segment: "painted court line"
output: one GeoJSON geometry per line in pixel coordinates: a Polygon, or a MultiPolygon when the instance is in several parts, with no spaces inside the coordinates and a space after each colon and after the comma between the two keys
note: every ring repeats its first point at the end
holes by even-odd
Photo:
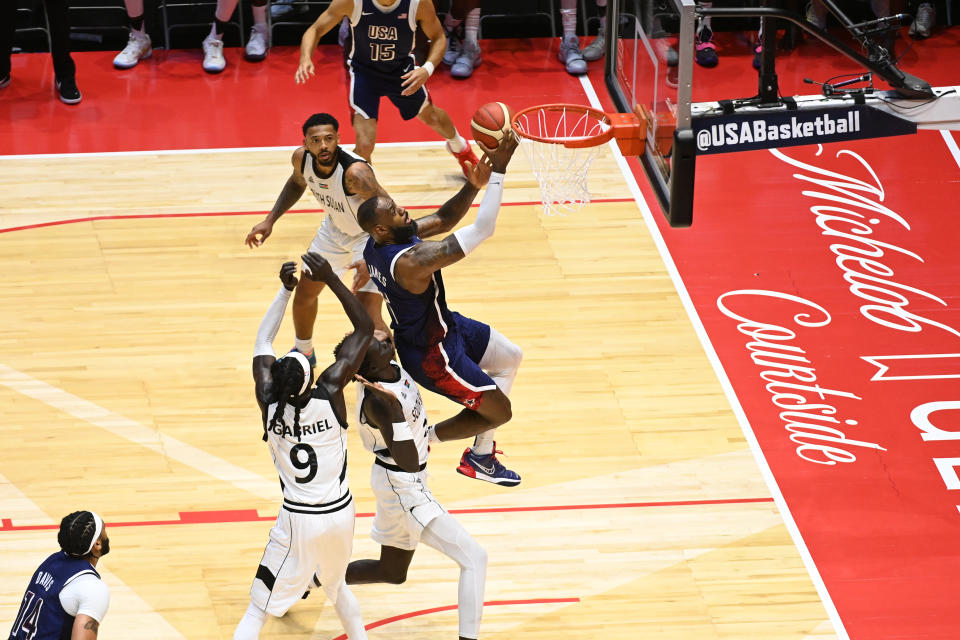
{"type": "Polygon", "coordinates": [[[148,449],[262,498],[274,500],[278,497],[274,480],[265,478],[192,446],[63,390],[0,363],[0,385],[56,408],[74,417],[148,449]]]}
{"type": "MultiPolygon", "coordinates": [[[[453,508],[447,511],[452,514],[482,514],[614,509],[655,508],[693,506],[730,505],[765,503],[774,502],[771,497],[753,498],[714,499],[594,504],[532,506],[519,507],[453,508]]],[[[260,516],[255,509],[235,510],[180,512],[177,520],[134,521],[120,522],[108,521],[109,527],[140,527],[224,523],[240,523],[275,520],[275,516],[260,516]]],[[[1,518],[0,523],[0,531],[33,531],[58,529],[58,524],[13,525],[12,518],[1,518]]],[[[356,513],[357,518],[372,518],[374,513],[356,513]]]]}
{"type": "MultiPolygon", "coordinates": [[[[5,228],[0,228],[0,233],[4,233],[77,223],[116,220],[178,218],[211,217],[247,216],[253,215],[264,216],[264,210],[255,211],[225,212],[198,212],[151,214],[121,214],[94,216],[70,219],[56,220],[5,228]]],[[[503,202],[500,207],[509,206],[542,206],[542,201],[531,201],[525,202],[503,202]]],[[[632,202],[633,198],[607,198],[591,200],[595,203],[609,203],[632,202]]],[[[404,208],[411,210],[422,210],[439,209],[441,205],[412,205],[404,208]]],[[[298,209],[288,211],[287,214],[323,213],[324,209],[298,209]]],[[[477,208],[480,204],[473,204],[470,208],[477,208]]]]}
{"type": "MultiPolygon", "coordinates": [[[[608,144],[634,197],[684,308],[707,356],[754,456],[755,460],[779,510],[784,523],[794,542],[840,640],[849,640],[849,636],[822,578],[767,462],[729,379],[694,306],[682,278],[633,173],[614,140],[608,144]]],[[[592,107],[602,110],[602,106],[589,78],[585,75],[580,77],[581,84],[592,107]]]]}
{"type": "MultiPolygon", "coordinates": [[[[365,630],[371,630],[398,621],[445,611],[454,611],[459,608],[456,604],[405,613],[387,618],[365,625],[365,630]]],[[[488,601],[483,602],[483,607],[500,606],[550,604],[565,604],[580,603],[580,598],[573,597],[571,598],[551,598],[516,600],[488,601]]],[[[333,640],[347,640],[347,636],[343,634],[333,640]]]]}

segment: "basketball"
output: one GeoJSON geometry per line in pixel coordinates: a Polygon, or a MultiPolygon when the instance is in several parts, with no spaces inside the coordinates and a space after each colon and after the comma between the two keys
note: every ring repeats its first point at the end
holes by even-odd
{"type": "Polygon", "coordinates": [[[483,105],[474,113],[471,124],[472,133],[475,140],[486,147],[492,149],[498,147],[506,131],[511,129],[512,110],[506,105],[500,102],[491,102],[483,105]]]}

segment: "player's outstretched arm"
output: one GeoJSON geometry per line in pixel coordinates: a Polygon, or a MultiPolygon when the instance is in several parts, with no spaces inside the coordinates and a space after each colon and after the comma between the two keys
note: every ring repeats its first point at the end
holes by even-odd
{"type": "Polygon", "coordinates": [[[303,83],[310,77],[314,76],[314,66],[312,60],[312,56],[321,38],[335,26],[339,24],[343,17],[351,15],[353,8],[353,0],[335,0],[319,15],[317,19],[304,33],[301,40],[300,64],[295,74],[295,80],[298,84],[303,83]]]}
{"type": "Polygon", "coordinates": [[[363,305],[350,291],[335,273],[327,260],[317,253],[310,252],[302,256],[305,267],[303,276],[315,281],[324,282],[339,300],[353,327],[353,331],[346,339],[341,347],[338,359],[324,370],[318,378],[318,382],[324,384],[330,395],[339,394],[347,383],[357,372],[365,354],[374,328],[373,322],[363,305]]]}
{"type": "Polygon", "coordinates": [[[423,238],[450,232],[464,217],[472,204],[480,187],[488,184],[492,173],[504,174],[518,144],[515,134],[507,135],[496,149],[483,148],[484,154],[478,166],[470,168],[470,178],[461,190],[435,213],[416,220],[418,237],[423,238]]]}
{"type": "Polygon", "coordinates": [[[368,423],[378,429],[383,437],[391,456],[403,470],[412,473],[419,471],[419,455],[400,403],[395,395],[378,383],[372,383],[357,375],[358,380],[368,389],[363,401],[362,412],[368,423]]]}
{"type": "Polygon", "coordinates": [[[273,401],[272,394],[272,382],[271,367],[276,359],[273,343],[282,322],[283,316],[292,293],[298,282],[296,275],[296,263],[291,261],[282,265],[279,276],[283,286],[272,303],[260,324],[255,342],[253,362],[253,374],[255,385],[255,395],[265,419],[266,407],[273,401]]]}
{"type": "Polygon", "coordinates": [[[256,224],[246,236],[245,243],[248,247],[253,248],[260,246],[272,233],[273,226],[278,219],[299,201],[306,189],[307,184],[302,175],[301,171],[304,149],[300,148],[294,153],[292,158],[293,170],[291,175],[287,180],[271,211],[264,220],[256,224]]]}

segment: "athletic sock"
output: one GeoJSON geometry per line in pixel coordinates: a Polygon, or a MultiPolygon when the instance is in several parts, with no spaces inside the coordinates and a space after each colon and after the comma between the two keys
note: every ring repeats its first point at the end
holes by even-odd
{"type": "Polygon", "coordinates": [[[297,351],[303,354],[308,356],[312,353],[313,349],[312,337],[307,339],[295,338],[295,347],[297,351]]]}
{"type": "Polygon", "coordinates": [[[471,449],[476,455],[489,455],[493,453],[494,449],[494,445],[495,429],[491,429],[476,436],[474,443],[471,449]]]}
{"type": "Polygon", "coordinates": [[[467,143],[465,139],[456,132],[453,138],[446,139],[451,151],[456,154],[461,152],[467,147],[467,143]]]}

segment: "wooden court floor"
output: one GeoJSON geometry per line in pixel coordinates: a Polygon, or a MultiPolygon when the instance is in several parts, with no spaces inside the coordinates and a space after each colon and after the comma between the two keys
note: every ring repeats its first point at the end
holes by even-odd
{"type": "MultiPolygon", "coordinates": [[[[321,213],[292,213],[282,219],[265,246],[251,252],[241,241],[272,204],[290,171],[289,150],[218,153],[54,157],[0,160],[0,229],[74,219],[96,220],[0,232],[0,405],[3,409],[0,454],[0,623],[10,626],[30,573],[56,546],[56,531],[46,527],[77,508],[97,510],[111,527],[112,553],[100,564],[113,596],[100,638],[229,638],[248,603],[248,590],[281,494],[260,430],[249,370],[255,331],[278,286],[279,263],[298,257],[310,242],[321,213]]],[[[614,158],[603,155],[590,175],[596,202],[565,218],[548,217],[529,202],[539,199],[527,162],[519,151],[509,172],[496,236],[445,275],[450,308],[492,324],[524,349],[524,362],[513,392],[514,418],[497,436],[505,461],[525,478],[519,488],[504,489],[466,479],[453,472],[464,445],[452,442],[434,448],[430,463],[432,491],[489,552],[483,636],[486,640],[759,638],[777,640],[835,637],[824,607],[785,527],[614,158]]],[[[456,567],[453,562],[426,547],[419,549],[404,586],[355,586],[368,625],[397,618],[369,631],[371,639],[456,638],[456,567]]],[[[461,185],[442,147],[378,147],[378,178],[399,201],[422,216],[455,192],[461,185]]],[[[261,637],[333,639],[343,633],[330,605],[316,593],[283,618],[269,621],[261,637]]],[[[355,558],[378,552],[368,535],[374,505],[368,482],[370,459],[351,430],[349,477],[357,503],[355,558]]],[[[335,298],[324,293],[314,336],[322,359],[348,326],[335,298]]],[[[424,394],[431,416],[447,416],[457,408],[444,398],[424,394]]],[[[275,344],[280,351],[293,345],[289,317],[275,344]]],[[[317,209],[306,197],[298,207],[317,209]]]]}

